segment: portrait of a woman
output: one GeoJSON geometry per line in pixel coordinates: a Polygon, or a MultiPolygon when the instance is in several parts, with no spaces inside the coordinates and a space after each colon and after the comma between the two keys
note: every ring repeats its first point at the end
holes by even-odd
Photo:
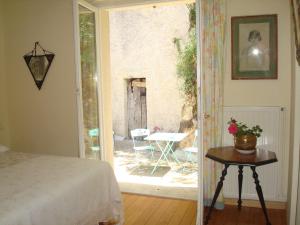
{"type": "Polygon", "coordinates": [[[262,40],[262,36],[259,30],[251,30],[249,33],[247,43],[245,47],[241,49],[240,56],[240,71],[245,71],[249,69],[253,70],[254,69],[262,71],[267,71],[270,69],[269,66],[269,55],[268,48],[263,44],[262,40]]]}

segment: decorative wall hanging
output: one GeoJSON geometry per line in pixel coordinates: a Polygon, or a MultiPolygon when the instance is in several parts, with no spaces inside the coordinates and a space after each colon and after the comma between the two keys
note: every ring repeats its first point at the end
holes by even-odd
{"type": "Polygon", "coordinates": [[[231,21],[232,43],[232,80],[245,79],[277,79],[277,67],[278,69],[277,60],[277,15],[260,15],[258,16],[254,16],[232,17],[231,21]]]}
{"type": "Polygon", "coordinates": [[[293,15],[294,27],[295,36],[296,52],[296,58],[298,62],[299,66],[300,64],[300,1],[298,0],[291,0],[292,11],[293,15]]]}
{"type": "Polygon", "coordinates": [[[26,63],[35,82],[35,83],[39,90],[40,90],[46,77],[48,71],[54,58],[55,54],[51,52],[44,49],[39,43],[40,42],[35,42],[34,49],[30,52],[23,56],[26,63]]]}

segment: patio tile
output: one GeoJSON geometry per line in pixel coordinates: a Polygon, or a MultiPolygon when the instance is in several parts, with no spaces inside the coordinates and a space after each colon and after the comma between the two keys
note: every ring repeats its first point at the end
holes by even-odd
{"type": "Polygon", "coordinates": [[[155,166],[147,165],[140,165],[135,168],[134,168],[132,172],[130,172],[130,175],[145,176],[163,177],[164,176],[171,170],[171,167],[163,166],[158,166],[154,173],[152,175],[152,172],[155,166]]]}
{"type": "Polygon", "coordinates": [[[125,140],[123,141],[115,141],[115,147],[114,158],[115,170],[116,176],[119,182],[129,182],[143,184],[155,185],[167,187],[180,187],[193,188],[197,187],[197,182],[198,177],[197,168],[197,164],[193,162],[186,162],[185,160],[179,163],[175,162],[170,156],[170,165],[165,161],[159,165],[156,171],[152,175],[151,173],[158,159],[161,155],[159,151],[155,151],[153,158],[150,152],[138,152],[136,157],[131,140],[125,140]]]}

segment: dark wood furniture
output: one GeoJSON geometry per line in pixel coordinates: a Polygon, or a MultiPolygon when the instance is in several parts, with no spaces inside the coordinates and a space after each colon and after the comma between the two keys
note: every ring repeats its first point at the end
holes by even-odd
{"type": "Polygon", "coordinates": [[[263,195],[263,191],[259,182],[258,175],[256,171],[256,166],[261,166],[272,163],[277,162],[276,154],[270,151],[259,149],[253,154],[246,155],[238,152],[231,146],[227,146],[229,147],[224,147],[212,148],[207,151],[206,157],[218,162],[224,164],[224,168],[219,182],[218,183],[213,199],[205,220],[205,225],[207,225],[211,215],[213,209],[220,192],[223,186],[223,182],[227,174],[227,170],[230,165],[238,166],[239,172],[238,179],[239,191],[238,208],[241,209],[242,203],[241,196],[242,190],[243,174],[243,170],[244,166],[249,166],[253,173],[254,182],[256,186],[256,189],[259,199],[266,221],[266,225],[271,225],[267,212],[263,195]]]}

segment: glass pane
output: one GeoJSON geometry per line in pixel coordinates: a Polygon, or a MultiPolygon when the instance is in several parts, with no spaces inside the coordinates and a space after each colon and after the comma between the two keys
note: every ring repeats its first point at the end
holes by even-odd
{"type": "Polygon", "coordinates": [[[80,40],[81,62],[82,97],[83,103],[84,136],[85,150],[86,158],[100,158],[100,148],[99,129],[98,106],[97,78],[97,70],[96,47],[95,17],[94,12],[84,7],[80,6],[79,7],[80,40]]]}

